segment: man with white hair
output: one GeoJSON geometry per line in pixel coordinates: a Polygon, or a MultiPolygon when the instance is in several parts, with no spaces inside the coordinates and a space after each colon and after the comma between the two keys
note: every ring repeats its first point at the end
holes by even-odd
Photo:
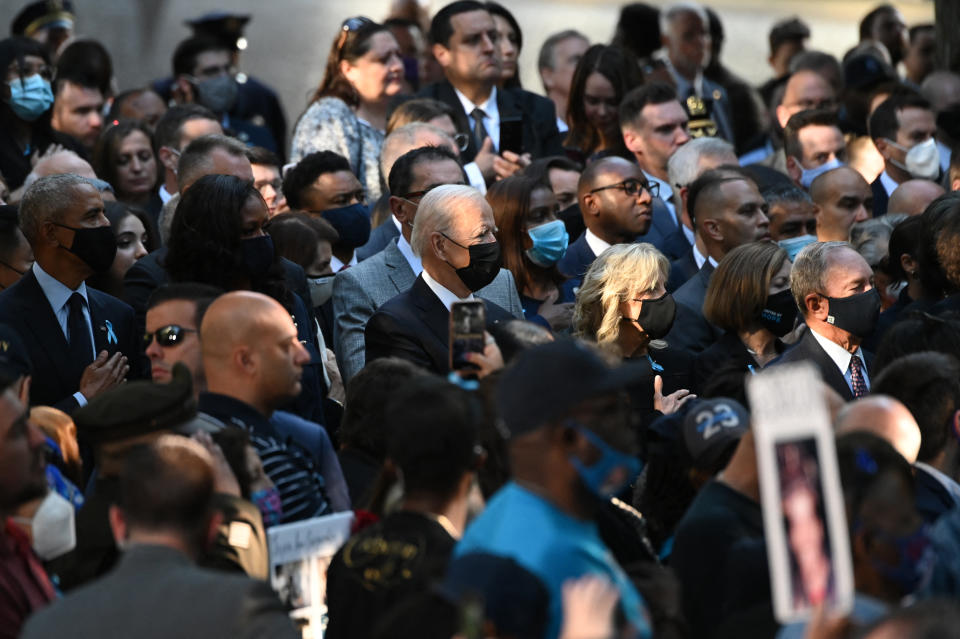
{"type": "MultiPolygon", "coordinates": [[[[473,294],[493,282],[500,270],[501,258],[492,209],[481,194],[472,187],[460,185],[441,185],[424,195],[418,208],[411,235],[412,253],[421,260],[422,270],[411,288],[383,304],[367,323],[365,330],[366,361],[392,356],[408,360],[433,372],[445,375],[450,371],[449,354],[449,315],[453,302],[478,300],[473,294]]],[[[486,308],[486,325],[514,318],[511,314],[496,304],[482,299],[486,308]]]]}
{"type": "Polygon", "coordinates": [[[717,135],[729,141],[733,140],[732,122],[728,109],[728,98],[723,87],[703,77],[703,70],[709,62],[711,53],[711,39],[707,13],[700,4],[693,2],[678,2],[664,9],[660,15],[661,42],[663,46],[663,60],[676,86],[678,96],[692,117],[701,112],[716,125],[717,135]]]}

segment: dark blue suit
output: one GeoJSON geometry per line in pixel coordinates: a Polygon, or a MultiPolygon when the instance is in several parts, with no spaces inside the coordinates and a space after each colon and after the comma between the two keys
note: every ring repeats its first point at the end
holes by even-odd
{"type": "Polygon", "coordinates": [[[671,293],[677,290],[693,277],[699,271],[696,262],[693,252],[693,248],[689,247],[687,251],[678,258],[673,260],[670,265],[670,271],[666,285],[667,291],[671,293]]]}
{"type": "MultiPolygon", "coordinates": [[[[31,269],[15,284],[0,294],[0,323],[9,325],[20,337],[33,365],[33,376],[30,391],[30,404],[53,406],[70,414],[79,407],[72,395],[78,391],[83,366],[68,361],[69,346],[54,311],[31,269]]],[[[124,354],[129,360],[131,378],[141,377],[145,372],[144,361],[140,355],[139,341],[135,326],[133,309],[121,301],[103,292],[87,287],[90,316],[96,353],[106,350],[111,356],[118,351],[124,354]],[[109,339],[107,321],[116,339],[109,339]]]]}
{"type": "Polygon", "coordinates": [[[393,220],[393,216],[391,214],[388,219],[372,230],[367,243],[356,249],[356,255],[359,262],[378,253],[383,250],[392,239],[398,237],[400,234],[393,220]]]}
{"type": "Polygon", "coordinates": [[[942,515],[958,506],[957,502],[942,484],[928,471],[923,468],[915,466],[915,499],[917,510],[927,524],[933,524],[942,515]]]}
{"type": "Polygon", "coordinates": [[[647,233],[638,237],[636,242],[646,242],[654,245],[671,260],[679,258],[690,246],[669,209],[660,197],[652,199],[652,218],[651,225],[647,233]]]}
{"type": "Polygon", "coordinates": [[[888,209],[889,197],[881,181],[881,178],[878,176],[871,185],[873,200],[872,216],[879,217],[886,214],[888,209]]]}
{"type": "Polygon", "coordinates": [[[586,271],[596,258],[596,256],[586,241],[586,232],[584,232],[575,242],[569,245],[566,252],[561,260],[556,264],[561,273],[570,278],[574,279],[581,280],[586,271]]]}

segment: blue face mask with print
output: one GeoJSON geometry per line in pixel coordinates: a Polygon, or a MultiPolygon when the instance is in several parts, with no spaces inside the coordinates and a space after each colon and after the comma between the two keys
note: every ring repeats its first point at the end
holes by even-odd
{"type": "Polygon", "coordinates": [[[817,237],[813,235],[803,235],[796,237],[783,239],[778,241],[778,245],[786,251],[788,255],[788,259],[793,263],[798,253],[806,246],[817,241],[817,237]]]}
{"type": "Polygon", "coordinates": [[[321,212],[321,216],[335,228],[339,235],[338,246],[354,249],[364,245],[368,241],[371,230],[371,223],[369,210],[363,205],[358,203],[349,206],[326,210],[321,212]]]}
{"type": "Polygon", "coordinates": [[[570,424],[601,452],[600,458],[588,466],[575,456],[571,456],[570,460],[581,480],[593,495],[605,500],[615,496],[627,486],[640,472],[642,468],[641,462],[635,457],[614,449],[595,434],[584,426],[571,422],[570,424]]]}
{"type": "Polygon", "coordinates": [[[281,498],[278,490],[275,487],[271,488],[252,491],[250,499],[257,506],[261,513],[264,525],[267,528],[278,524],[282,521],[283,511],[281,498]]]}
{"type": "Polygon", "coordinates": [[[37,74],[24,78],[17,78],[9,82],[10,92],[9,105],[19,119],[29,122],[33,122],[49,109],[54,102],[54,98],[50,83],[37,74]]]}
{"type": "Polygon", "coordinates": [[[562,220],[556,220],[528,229],[527,233],[534,244],[531,248],[526,250],[527,257],[536,264],[542,267],[548,267],[554,265],[564,256],[569,242],[569,235],[562,220]]]}

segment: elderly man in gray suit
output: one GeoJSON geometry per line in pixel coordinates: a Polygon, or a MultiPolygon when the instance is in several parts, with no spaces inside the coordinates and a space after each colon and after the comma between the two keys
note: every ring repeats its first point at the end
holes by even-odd
{"type": "MultiPolygon", "coordinates": [[[[445,184],[467,184],[467,179],[457,158],[445,148],[429,146],[411,150],[396,160],[389,174],[390,206],[395,219],[387,222],[400,225],[401,234],[389,242],[384,250],[356,265],[337,274],[333,287],[334,332],[335,350],[341,373],[345,383],[365,365],[364,329],[368,320],[383,303],[412,287],[422,268],[420,260],[414,255],[409,243],[415,215],[421,198],[432,188],[445,184]]],[[[509,271],[502,268],[495,280],[476,295],[494,303],[522,320],[523,314],[514,278],[509,271]]]]}
{"type": "Polygon", "coordinates": [[[117,543],[125,549],[117,568],[100,580],[76,590],[28,619],[21,638],[31,639],[63,636],[75,639],[102,639],[106,637],[228,639],[264,637],[293,639],[298,636],[279,599],[266,583],[243,576],[202,569],[193,564],[199,551],[215,534],[220,517],[213,515],[214,487],[221,484],[212,456],[201,444],[180,435],[162,435],[151,444],[138,447],[130,452],[121,473],[120,499],[109,510],[110,525],[117,543]]]}

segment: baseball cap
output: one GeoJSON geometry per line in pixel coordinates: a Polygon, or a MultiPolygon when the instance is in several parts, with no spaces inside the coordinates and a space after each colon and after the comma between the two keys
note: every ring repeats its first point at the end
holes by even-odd
{"type": "Polygon", "coordinates": [[[728,398],[713,398],[701,400],[695,400],[685,413],[681,427],[682,439],[694,467],[712,473],[719,472],[729,459],[729,454],[749,428],[749,413],[739,402],[728,398]]]}

